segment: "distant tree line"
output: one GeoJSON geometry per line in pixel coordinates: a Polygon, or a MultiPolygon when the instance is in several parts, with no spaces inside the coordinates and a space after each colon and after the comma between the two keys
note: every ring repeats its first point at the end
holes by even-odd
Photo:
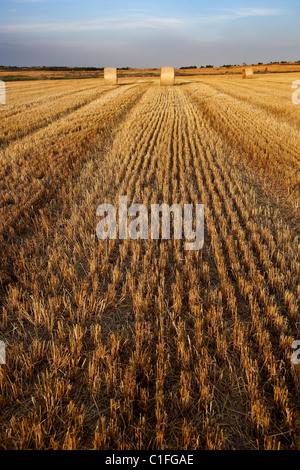
{"type": "Polygon", "coordinates": [[[96,67],[74,67],[56,66],[45,66],[41,67],[37,67],[45,71],[99,71],[104,70],[104,68],[96,67]]]}
{"type": "Polygon", "coordinates": [[[205,68],[211,68],[215,67],[212,65],[200,66],[198,67],[195,65],[191,66],[183,66],[179,68],[182,69],[193,69],[202,68],[200,69],[205,68]]]}
{"type": "Polygon", "coordinates": [[[181,69],[197,69],[197,66],[195,65],[191,66],[183,66],[179,68],[181,69]]]}
{"type": "MultiPolygon", "coordinates": [[[[54,71],[78,71],[76,72],[83,71],[103,71],[105,67],[77,67],[55,66],[34,66],[30,67],[8,66],[0,65],[0,68],[3,70],[13,71],[14,70],[31,70],[54,71]]],[[[214,65],[202,65],[198,67],[194,65],[189,66],[183,66],[179,69],[195,69],[214,68],[214,65]]],[[[269,62],[265,64],[266,65],[277,64],[287,64],[291,62],[287,61],[277,61],[273,62],[269,62]]],[[[229,68],[239,66],[239,64],[231,65],[233,64],[225,64],[220,67],[229,68]]],[[[118,67],[118,70],[132,70],[132,67],[126,66],[128,67],[118,67]]],[[[262,62],[258,62],[257,64],[252,64],[252,66],[257,65],[264,65],[262,62]]],[[[300,60],[293,62],[294,63],[300,63],[300,60]]],[[[247,65],[244,61],[243,65],[245,66],[247,65]]],[[[156,69],[150,69],[153,70],[158,70],[156,69]]]]}

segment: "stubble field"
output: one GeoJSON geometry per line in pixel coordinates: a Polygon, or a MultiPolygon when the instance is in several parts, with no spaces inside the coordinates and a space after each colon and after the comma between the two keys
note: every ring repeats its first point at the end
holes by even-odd
{"type": "Polygon", "coordinates": [[[0,449],[299,449],[299,401],[300,365],[291,363],[293,341],[299,340],[299,298],[300,106],[292,104],[292,83],[300,74],[266,74],[247,81],[237,77],[177,77],[175,87],[160,87],[156,79],[122,79],[117,87],[106,87],[102,79],[7,83],[7,104],[0,107],[0,338],[6,345],[6,365],[0,365],[0,449]],[[205,237],[202,251],[185,251],[184,240],[98,240],[96,209],[102,203],[117,204],[118,197],[126,195],[130,203],[205,204],[205,237]]]}

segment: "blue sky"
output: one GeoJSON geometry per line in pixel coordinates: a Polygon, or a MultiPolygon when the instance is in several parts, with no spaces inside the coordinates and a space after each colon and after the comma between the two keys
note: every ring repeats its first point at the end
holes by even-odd
{"type": "Polygon", "coordinates": [[[225,1],[213,0],[209,2],[200,0],[154,0],[150,1],[122,0],[0,0],[0,65],[32,66],[37,65],[158,67],[162,65],[173,65],[177,67],[185,65],[212,65],[252,63],[280,60],[300,60],[300,0],[225,1]]]}

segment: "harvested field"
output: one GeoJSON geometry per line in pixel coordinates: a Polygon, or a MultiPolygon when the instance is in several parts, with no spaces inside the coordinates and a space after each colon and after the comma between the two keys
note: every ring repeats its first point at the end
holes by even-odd
{"type": "Polygon", "coordinates": [[[298,449],[300,425],[299,402],[300,366],[291,362],[293,341],[299,340],[300,261],[299,256],[300,152],[300,106],[293,105],[291,84],[300,77],[297,73],[255,76],[253,80],[243,80],[241,76],[177,77],[175,87],[159,87],[159,78],[147,79],[120,78],[118,87],[105,86],[103,79],[7,83],[6,105],[0,107],[0,338],[6,345],[6,364],[0,366],[0,449],[261,449],[298,449]],[[96,236],[96,208],[103,203],[115,204],[125,194],[130,203],[205,204],[205,237],[203,250],[186,252],[183,240],[98,240],[96,236]]]}

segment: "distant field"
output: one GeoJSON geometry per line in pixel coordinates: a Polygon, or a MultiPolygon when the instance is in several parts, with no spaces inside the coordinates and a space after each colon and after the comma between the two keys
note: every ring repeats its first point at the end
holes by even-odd
{"type": "MultiPolygon", "coordinates": [[[[0,339],[6,343],[7,364],[0,366],[0,449],[299,449],[300,414],[299,407],[300,365],[292,364],[292,342],[300,339],[299,304],[300,105],[292,104],[292,82],[300,78],[300,65],[268,66],[269,73],[297,69],[299,73],[257,74],[251,81],[237,76],[191,76],[194,71],[179,71],[190,76],[177,77],[175,87],[160,87],[158,77],[137,78],[133,76],[120,77],[120,86],[106,87],[103,79],[7,82],[7,104],[0,107],[0,339]],[[96,209],[101,202],[115,203],[120,195],[127,195],[128,203],[205,204],[205,241],[201,251],[184,251],[184,240],[98,240],[96,236],[96,209]]],[[[39,72],[22,72],[23,75],[38,76],[39,72]]],[[[214,69],[212,73],[224,73],[225,69],[214,69]]]]}
{"type": "MultiPolygon", "coordinates": [[[[41,80],[75,79],[96,78],[103,78],[103,71],[77,70],[51,71],[40,69],[33,70],[27,69],[18,69],[14,71],[11,69],[4,69],[0,67],[0,79],[7,81],[41,80]]],[[[241,74],[244,66],[229,66],[227,67],[221,67],[190,69],[177,69],[176,72],[177,76],[198,75],[241,74]]],[[[257,65],[251,66],[256,74],[265,73],[289,73],[300,72],[300,63],[294,63],[282,64],[278,63],[278,64],[257,65]]],[[[159,69],[130,69],[128,70],[118,70],[118,75],[121,77],[150,77],[159,76],[159,69]]]]}
{"type": "MultiPolygon", "coordinates": [[[[280,63],[276,64],[249,65],[247,67],[253,68],[254,73],[283,73],[300,72],[300,63],[295,63],[281,64],[280,63]]],[[[179,69],[178,73],[195,74],[241,74],[243,69],[246,66],[237,66],[220,67],[193,69],[179,69]]]]}

